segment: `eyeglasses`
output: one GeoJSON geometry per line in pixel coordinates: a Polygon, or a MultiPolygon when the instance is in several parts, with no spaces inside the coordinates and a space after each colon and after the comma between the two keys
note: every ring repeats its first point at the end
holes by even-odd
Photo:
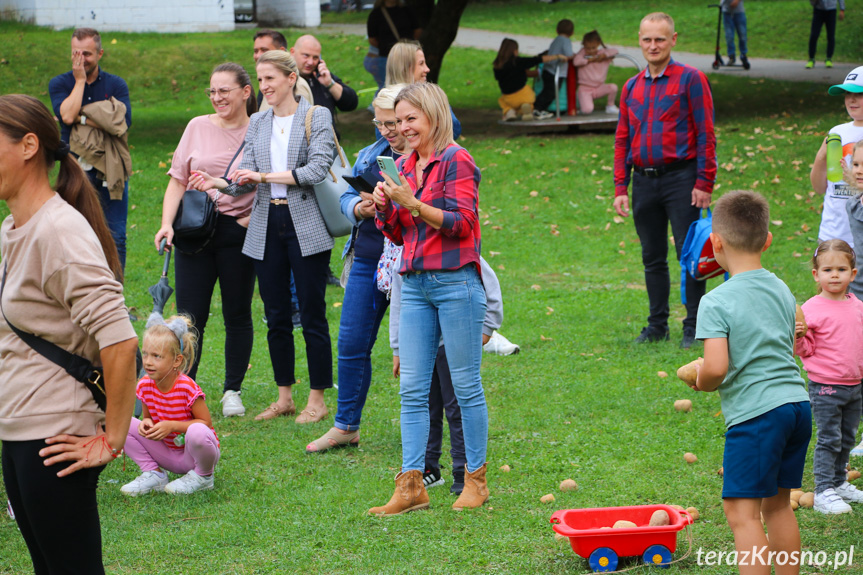
{"type": "Polygon", "coordinates": [[[231,92],[237,89],[241,89],[241,87],[236,87],[230,89],[222,88],[217,90],[213,89],[206,89],[205,92],[210,99],[214,99],[217,94],[223,98],[227,97],[231,92]]]}
{"type": "Polygon", "coordinates": [[[390,131],[395,131],[397,124],[395,121],[388,121],[382,122],[376,119],[371,120],[375,126],[379,129],[383,126],[390,131]]]}

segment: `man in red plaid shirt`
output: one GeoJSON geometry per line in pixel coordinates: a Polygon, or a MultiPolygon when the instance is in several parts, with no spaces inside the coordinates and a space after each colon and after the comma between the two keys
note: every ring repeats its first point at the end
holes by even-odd
{"type": "MultiPolygon", "coordinates": [[[[623,217],[629,216],[629,199],[626,193],[632,171],[632,204],[633,218],[640,241],[650,308],[647,326],[636,339],[637,344],[669,340],[668,326],[670,283],[668,264],[668,224],[671,224],[678,260],[690,224],[699,218],[701,209],[709,206],[716,174],[716,146],[712,95],[706,76],[698,70],[671,60],[671,52],[677,40],[673,19],[665,13],[653,13],[643,17],[638,38],[648,67],[627,82],[621,94],[620,113],[615,142],[615,192],[614,209],[623,217]]],[[[684,321],[681,347],[688,348],[694,343],[698,305],[707,285],[687,277],[686,287],[687,315],[684,321]]]]}

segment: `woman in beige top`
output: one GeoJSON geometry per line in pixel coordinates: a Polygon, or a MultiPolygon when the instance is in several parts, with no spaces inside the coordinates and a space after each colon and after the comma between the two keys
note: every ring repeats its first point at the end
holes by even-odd
{"type": "Polygon", "coordinates": [[[122,452],[134,404],[136,336],[125,308],[118,255],[100,207],[98,196],[60,136],[56,121],[42,103],[28,95],[0,95],[0,197],[11,211],[0,229],[4,287],[1,301],[4,320],[0,324],[0,440],[2,444],[2,472],[5,488],[36,573],[66,573],[70,565],[83,573],[103,574],[96,486],[101,469],[122,452]],[[103,385],[107,399],[104,413],[84,385],[28,345],[9,326],[39,336],[64,349],[104,368],[103,385]],[[57,160],[60,164],[55,194],[48,175],[57,160]]]}

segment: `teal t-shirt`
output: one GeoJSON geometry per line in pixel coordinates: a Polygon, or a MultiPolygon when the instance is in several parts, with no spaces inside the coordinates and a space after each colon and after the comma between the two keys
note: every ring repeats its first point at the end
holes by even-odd
{"type": "Polygon", "coordinates": [[[809,400],[804,381],[794,358],[795,299],[786,285],[774,274],[762,268],[737,274],[705,295],[699,305],[696,335],[697,339],[728,338],[729,364],[726,378],[718,388],[727,427],[752,419],[781,405],[809,400]]]}

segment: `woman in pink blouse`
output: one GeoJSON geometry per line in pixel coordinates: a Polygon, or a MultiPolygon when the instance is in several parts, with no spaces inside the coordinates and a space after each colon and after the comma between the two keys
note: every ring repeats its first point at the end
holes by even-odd
{"type": "MultiPolygon", "coordinates": [[[[251,308],[255,279],[253,262],[242,251],[254,196],[250,194],[236,197],[220,194],[216,188],[206,190],[215,202],[219,213],[215,235],[206,245],[189,248],[179,244],[175,259],[176,298],[178,311],[191,316],[200,335],[197,342],[196,360],[188,374],[195,380],[214,288],[218,280],[221,293],[222,313],[225,324],[225,375],[222,408],[224,416],[244,416],[245,409],[240,398],[241,387],[251,354],[253,343],[253,326],[251,308]]],[[[193,118],[189,123],[174,154],[169,173],[171,178],[164,196],[161,227],[155,237],[156,247],[164,237],[173,246],[173,222],[185,190],[192,188],[205,189],[210,186],[203,182],[208,174],[218,177],[238,167],[242,158],[242,150],[237,154],[244,141],[250,116],[257,108],[249,74],[237,63],[225,63],[214,68],[207,91],[214,110],[213,114],[193,118]]]]}

